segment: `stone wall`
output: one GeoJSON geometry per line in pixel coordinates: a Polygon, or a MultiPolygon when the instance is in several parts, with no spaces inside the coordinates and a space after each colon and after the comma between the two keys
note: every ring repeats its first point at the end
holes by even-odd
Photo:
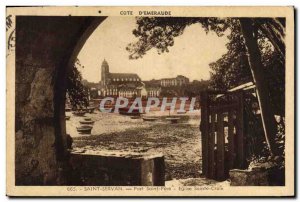
{"type": "Polygon", "coordinates": [[[233,186],[284,186],[285,184],[285,172],[284,168],[279,168],[278,166],[274,165],[270,165],[270,163],[266,163],[261,165],[260,165],[247,170],[234,169],[229,171],[230,179],[230,185],[233,186]]]}
{"type": "Polygon", "coordinates": [[[165,171],[164,158],[162,154],[151,155],[147,154],[109,154],[94,151],[94,152],[77,153],[73,152],[71,155],[70,161],[72,169],[70,172],[69,181],[70,185],[91,186],[165,186],[165,171]]]}
{"type": "Polygon", "coordinates": [[[93,31],[106,17],[75,17],[17,16],[16,21],[16,95],[15,105],[16,107],[15,124],[16,138],[15,147],[15,159],[16,185],[50,185],[63,184],[64,180],[59,174],[65,163],[65,159],[67,155],[65,130],[64,109],[66,81],[67,72],[76,58],[78,53],[86,40],[93,31]]]}

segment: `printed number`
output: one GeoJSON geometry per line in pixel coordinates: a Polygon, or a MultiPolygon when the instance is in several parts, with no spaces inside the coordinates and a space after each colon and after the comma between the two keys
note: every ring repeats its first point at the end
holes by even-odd
{"type": "Polygon", "coordinates": [[[67,191],[76,191],[76,187],[67,187],[67,191]]]}

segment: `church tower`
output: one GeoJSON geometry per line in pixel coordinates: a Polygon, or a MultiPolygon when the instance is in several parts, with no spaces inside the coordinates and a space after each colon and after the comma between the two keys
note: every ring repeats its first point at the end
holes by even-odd
{"type": "Polygon", "coordinates": [[[101,72],[101,83],[105,85],[106,83],[107,85],[107,81],[109,72],[109,66],[106,60],[104,59],[103,63],[102,61],[101,72]]]}

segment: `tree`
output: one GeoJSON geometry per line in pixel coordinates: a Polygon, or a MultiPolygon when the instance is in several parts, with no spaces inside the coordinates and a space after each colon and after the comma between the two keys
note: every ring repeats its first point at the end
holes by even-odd
{"type": "MultiPolygon", "coordinates": [[[[226,90],[251,81],[253,82],[253,79],[251,71],[248,60],[247,51],[245,46],[243,37],[238,29],[230,29],[232,30],[228,36],[229,42],[226,46],[227,46],[228,52],[219,59],[209,65],[211,70],[210,72],[211,78],[210,87],[217,90],[226,90]]],[[[270,96],[271,102],[276,114],[284,116],[285,90],[285,64],[282,60],[280,55],[274,48],[270,41],[263,34],[259,33],[259,37],[258,44],[261,54],[262,58],[262,63],[266,81],[270,91],[270,96]]]]}
{"type": "MultiPolygon", "coordinates": [[[[148,17],[137,17],[137,28],[132,32],[138,39],[137,43],[132,43],[128,45],[127,49],[130,53],[130,58],[135,59],[139,58],[146,54],[147,51],[153,48],[157,49],[159,54],[169,51],[168,47],[173,46],[174,42],[174,37],[181,35],[186,27],[192,24],[198,24],[202,26],[206,32],[213,31],[219,36],[223,35],[225,30],[230,29],[231,32],[236,33],[236,37],[240,37],[243,41],[235,45],[239,45],[246,50],[246,58],[245,55],[241,58],[241,62],[248,61],[249,66],[251,71],[253,80],[255,81],[258,98],[260,104],[262,120],[266,138],[271,154],[277,154],[277,149],[275,145],[276,126],[273,107],[269,104],[271,99],[268,84],[265,79],[266,77],[263,66],[261,51],[258,46],[260,38],[267,38],[273,46],[275,51],[280,55],[280,62],[284,64],[285,56],[285,47],[284,40],[285,28],[285,23],[283,19],[271,18],[203,18],[167,17],[162,18],[148,17]]],[[[228,57],[231,58],[238,52],[233,52],[229,49],[228,57]]]]}
{"type": "Polygon", "coordinates": [[[78,68],[83,68],[83,67],[78,59],[77,59],[67,78],[67,94],[72,106],[72,108],[78,109],[84,108],[88,106],[88,102],[87,89],[86,90],[82,83],[82,76],[78,68]]]}
{"type": "Polygon", "coordinates": [[[228,50],[226,54],[225,54],[219,59],[213,63],[209,64],[210,68],[211,84],[210,86],[214,89],[219,90],[227,90],[237,86],[248,82],[253,81],[250,69],[247,55],[247,51],[245,47],[244,40],[239,28],[239,24],[237,20],[231,19],[231,29],[230,33],[227,37],[229,41],[226,46],[228,50]]]}

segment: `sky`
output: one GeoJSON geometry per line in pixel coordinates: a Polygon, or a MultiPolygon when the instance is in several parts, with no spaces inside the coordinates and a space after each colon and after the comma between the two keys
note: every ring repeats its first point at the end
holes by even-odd
{"type": "Polygon", "coordinates": [[[82,73],[83,78],[91,82],[99,82],[101,77],[101,65],[104,59],[108,62],[109,66],[110,72],[115,73],[137,73],[142,80],[146,80],[176,77],[178,75],[182,75],[187,77],[191,80],[209,79],[209,63],[214,62],[227,52],[225,45],[228,41],[227,36],[219,37],[213,32],[206,33],[199,23],[187,27],[182,35],[175,38],[174,46],[170,47],[168,53],[158,54],[156,49],[150,49],[143,58],[133,60],[129,58],[129,53],[125,47],[130,43],[137,41],[132,32],[136,26],[135,17],[108,17],[105,21],[101,23],[88,39],[77,57],[84,68],[79,69],[82,73]]]}

